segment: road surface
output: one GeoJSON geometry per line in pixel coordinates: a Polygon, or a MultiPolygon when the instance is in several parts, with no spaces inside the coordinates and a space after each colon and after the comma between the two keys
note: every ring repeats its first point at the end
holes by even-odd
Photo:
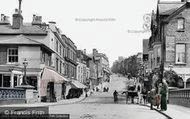
{"type": "Polygon", "coordinates": [[[124,82],[126,79],[120,77],[112,76],[111,80],[110,89],[111,87],[110,92],[94,92],[91,96],[87,98],[83,101],[75,104],[63,105],[50,106],[50,114],[70,114],[70,118],[73,119],[166,119],[166,117],[165,117],[159,113],[153,110],[150,110],[148,107],[142,106],[135,104],[125,104],[125,99],[122,97],[119,98],[119,103],[117,104],[114,103],[112,94],[115,89],[120,90],[121,90],[125,87],[124,82]]]}

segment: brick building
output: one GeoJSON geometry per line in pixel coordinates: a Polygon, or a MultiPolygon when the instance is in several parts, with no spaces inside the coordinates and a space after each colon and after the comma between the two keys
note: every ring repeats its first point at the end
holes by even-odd
{"type": "Polygon", "coordinates": [[[164,60],[164,68],[165,70],[169,70],[171,69],[175,71],[178,75],[182,77],[184,82],[184,86],[189,85],[190,71],[190,41],[190,36],[189,31],[190,33],[190,23],[189,25],[190,17],[189,19],[190,11],[190,3],[184,0],[177,2],[172,1],[170,2],[158,2],[157,9],[156,13],[152,12],[151,29],[152,33],[150,38],[149,41],[149,65],[148,67],[152,69],[159,68],[161,63],[161,59],[163,56],[164,60]],[[164,52],[162,54],[162,48],[164,52]]]}

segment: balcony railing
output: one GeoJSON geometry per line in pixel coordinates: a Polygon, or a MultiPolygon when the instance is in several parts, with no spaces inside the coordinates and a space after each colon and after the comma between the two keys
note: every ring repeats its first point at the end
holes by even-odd
{"type": "Polygon", "coordinates": [[[190,87],[189,89],[185,89],[173,90],[169,91],[169,102],[170,104],[174,104],[183,106],[190,107],[190,87]]]}
{"type": "Polygon", "coordinates": [[[0,100],[15,99],[25,99],[25,90],[24,89],[12,88],[0,88],[0,100]]]}

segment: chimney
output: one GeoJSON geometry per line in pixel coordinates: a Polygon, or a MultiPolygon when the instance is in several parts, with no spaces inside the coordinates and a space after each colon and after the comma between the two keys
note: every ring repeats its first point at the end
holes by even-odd
{"type": "Polygon", "coordinates": [[[96,55],[98,53],[97,49],[94,48],[93,51],[93,55],[96,55]]]}
{"type": "Polygon", "coordinates": [[[189,0],[181,0],[181,2],[187,2],[189,0]]]}
{"type": "Polygon", "coordinates": [[[83,53],[86,55],[86,49],[84,49],[83,53]]]}
{"type": "Polygon", "coordinates": [[[38,16],[34,14],[33,17],[32,25],[42,25],[42,16],[38,16]]]}
{"type": "Polygon", "coordinates": [[[9,17],[3,14],[1,14],[0,25],[10,25],[9,17]]]}
{"type": "Polygon", "coordinates": [[[13,15],[13,21],[12,28],[15,29],[19,29],[23,24],[23,16],[21,14],[22,10],[21,12],[21,4],[22,0],[19,0],[19,9],[15,9],[15,13],[13,15]]]}

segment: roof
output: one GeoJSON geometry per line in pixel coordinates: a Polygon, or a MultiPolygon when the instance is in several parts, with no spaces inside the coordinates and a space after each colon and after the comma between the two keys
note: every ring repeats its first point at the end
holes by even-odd
{"type": "Polygon", "coordinates": [[[43,43],[41,43],[36,41],[28,38],[27,37],[22,35],[19,35],[13,38],[4,40],[0,40],[0,44],[22,44],[25,45],[23,44],[28,45],[39,45],[43,43]]]}
{"type": "Polygon", "coordinates": [[[33,25],[35,26],[32,25],[28,26],[30,25],[25,25],[23,26],[19,29],[13,29],[11,25],[0,25],[0,34],[8,34],[6,35],[11,34],[23,34],[27,35],[25,34],[30,35],[35,35],[33,34],[38,35],[47,35],[47,32],[39,27],[40,26],[37,26],[33,25]]]}
{"type": "Polygon", "coordinates": [[[186,3],[184,2],[162,2],[158,4],[158,8],[160,16],[161,15],[169,15],[173,13],[175,11],[181,7],[186,3]]]}

